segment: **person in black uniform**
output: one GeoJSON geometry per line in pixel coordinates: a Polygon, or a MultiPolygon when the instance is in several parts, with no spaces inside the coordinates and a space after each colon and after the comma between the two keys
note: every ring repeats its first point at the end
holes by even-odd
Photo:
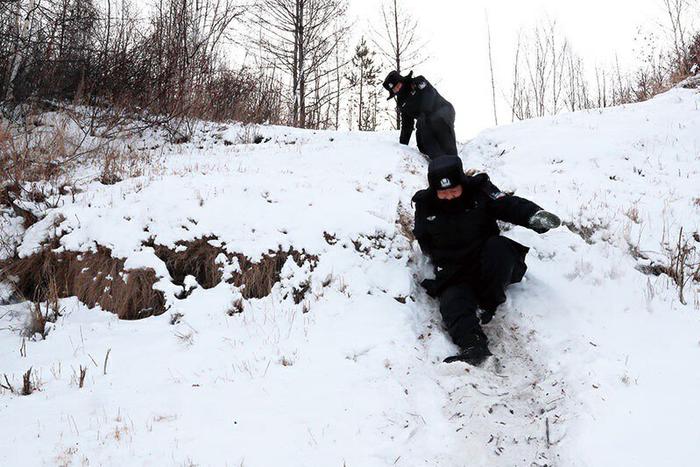
{"type": "Polygon", "coordinates": [[[396,97],[401,116],[400,144],[408,145],[414,129],[414,121],[416,121],[416,140],[419,151],[431,159],[445,155],[458,155],[454,128],[455,110],[451,103],[444,99],[430,83],[422,76],[412,78],[413,72],[406,76],[402,76],[396,71],[391,71],[387,76],[382,86],[389,91],[389,99],[396,97]]]}
{"type": "Polygon", "coordinates": [[[526,269],[525,258],[528,248],[500,234],[497,219],[529,228],[539,233],[544,233],[561,225],[560,219],[529,200],[503,193],[490,180],[487,174],[468,176],[464,174],[461,159],[455,156],[443,156],[430,161],[428,175],[429,187],[414,194],[415,212],[414,233],[424,254],[430,257],[435,268],[435,279],[425,279],[422,284],[428,294],[439,299],[444,324],[453,341],[461,350],[458,355],[447,358],[444,362],[463,361],[475,365],[481,364],[491,353],[481,325],[490,322],[498,306],[506,301],[505,289],[509,284],[519,282],[524,276],[526,269]]]}

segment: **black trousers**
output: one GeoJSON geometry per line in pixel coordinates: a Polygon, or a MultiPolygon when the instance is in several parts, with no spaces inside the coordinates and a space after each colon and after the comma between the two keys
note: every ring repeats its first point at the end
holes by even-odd
{"type": "Polygon", "coordinates": [[[417,119],[416,138],[418,148],[420,152],[427,155],[432,159],[444,155],[458,155],[456,144],[456,140],[454,127],[455,115],[455,111],[452,104],[442,106],[436,111],[432,113],[423,115],[417,119]]]}
{"type": "Polygon", "coordinates": [[[486,241],[480,256],[479,273],[478,279],[466,279],[462,281],[456,281],[445,288],[440,296],[440,311],[449,334],[455,344],[463,348],[471,345],[479,338],[485,339],[477,313],[478,308],[487,311],[495,311],[498,306],[506,301],[505,289],[511,283],[520,281],[524,269],[523,253],[517,249],[516,244],[505,237],[495,236],[486,241]]]}

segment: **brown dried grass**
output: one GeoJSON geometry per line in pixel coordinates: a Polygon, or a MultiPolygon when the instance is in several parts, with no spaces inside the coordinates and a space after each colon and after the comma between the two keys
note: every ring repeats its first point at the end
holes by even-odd
{"type": "Polygon", "coordinates": [[[411,242],[415,241],[415,236],[413,232],[414,221],[414,217],[412,213],[401,204],[399,204],[397,211],[397,216],[396,223],[401,234],[411,242]]]}
{"type": "Polygon", "coordinates": [[[110,147],[106,147],[97,153],[97,157],[101,164],[100,175],[100,182],[105,185],[111,185],[119,182],[127,178],[136,177],[143,175],[147,167],[151,162],[151,158],[148,153],[134,150],[129,148],[123,149],[110,147]]]}
{"type": "Polygon", "coordinates": [[[23,384],[21,394],[26,396],[32,394],[36,388],[36,386],[31,380],[32,368],[30,367],[23,375],[23,384]]]}
{"type": "MultiPolygon", "coordinates": [[[[157,279],[153,269],[124,270],[124,259],[113,258],[108,248],[100,246],[93,252],[55,252],[59,242],[55,241],[34,254],[24,258],[16,258],[0,263],[0,280],[12,281],[19,296],[35,302],[48,302],[46,315],[37,304],[32,309],[37,312],[35,324],[36,331],[45,335],[45,324],[59,313],[50,314],[50,310],[58,310],[57,298],[75,296],[83,303],[90,307],[98,305],[103,309],[117,314],[120,319],[133,320],[161,314],[165,311],[165,301],[163,293],[152,288],[157,279]]],[[[223,248],[211,245],[212,236],[189,242],[180,242],[178,251],[159,245],[150,244],[166,265],[174,283],[182,286],[187,275],[193,275],[203,288],[215,287],[223,278],[221,267],[215,260],[223,252],[229,261],[238,260],[241,269],[227,281],[241,289],[241,296],[246,299],[267,297],[279,279],[284,263],[291,257],[299,266],[310,260],[313,269],[318,261],[317,257],[293,249],[272,251],[262,256],[260,260],[253,261],[244,255],[226,253],[223,248]]],[[[305,286],[292,292],[295,302],[300,303],[309,287],[305,286]]],[[[243,307],[235,307],[239,313],[243,307]]]]}
{"type": "Polygon", "coordinates": [[[77,152],[80,144],[72,141],[66,135],[65,129],[61,127],[55,127],[48,130],[33,130],[14,131],[8,127],[2,127],[0,131],[0,172],[4,179],[15,183],[45,181],[54,180],[74,167],[74,161],[73,157],[77,152]]]}
{"type": "Polygon", "coordinates": [[[153,284],[158,280],[153,269],[139,269],[124,271],[124,259],[112,258],[110,249],[99,246],[96,252],[79,253],[73,252],[55,252],[51,245],[47,245],[40,251],[30,256],[5,261],[0,270],[0,280],[10,280],[15,286],[17,293],[23,298],[37,302],[49,300],[52,295],[63,298],[74,296],[89,307],[99,304],[102,309],[115,313],[121,319],[133,320],[161,314],[165,311],[165,302],[163,293],[153,289],[153,284]]]}

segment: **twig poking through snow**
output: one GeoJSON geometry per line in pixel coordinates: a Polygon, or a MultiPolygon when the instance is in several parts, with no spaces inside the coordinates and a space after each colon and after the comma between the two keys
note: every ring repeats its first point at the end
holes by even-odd
{"type": "Polygon", "coordinates": [[[107,352],[105,358],[103,368],[103,375],[106,375],[107,371],[107,367],[108,359],[111,351],[111,347],[107,352]]]}

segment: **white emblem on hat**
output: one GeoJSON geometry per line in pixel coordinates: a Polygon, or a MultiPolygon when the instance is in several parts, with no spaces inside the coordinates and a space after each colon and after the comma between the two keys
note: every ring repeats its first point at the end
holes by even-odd
{"type": "Polygon", "coordinates": [[[448,188],[452,186],[452,184],[449,178],[443,178],[440,182],[441,187],[444,188],[448,188]]]}

